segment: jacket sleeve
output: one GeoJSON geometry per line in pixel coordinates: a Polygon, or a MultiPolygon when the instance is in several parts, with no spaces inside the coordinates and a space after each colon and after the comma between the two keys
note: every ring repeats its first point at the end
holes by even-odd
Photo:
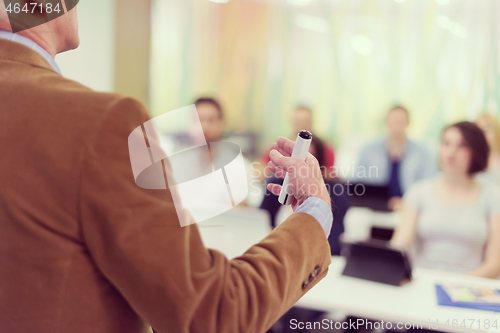
{"type": "Polygon", "coordinates": [[[229,260],[221,253],[205,248],[196,225],[181,227],[172,199],[175,194],[168,190],[149,190],[138,187],[134,181],[128,149],[128,135],[138,126],[150,119],[144,107],[133,99],[122,99],[108,108],[89,139],[81,171],[79,205],[83,238],[93,260],[101,272],[119,291],[136,312],[158,332],[231,332],[264,332],[306,292],[325,276],[330,262],[330,249],[320,224],[310,215],[303,213],[294,214],[262,241],[237,258],[229,260]]]}

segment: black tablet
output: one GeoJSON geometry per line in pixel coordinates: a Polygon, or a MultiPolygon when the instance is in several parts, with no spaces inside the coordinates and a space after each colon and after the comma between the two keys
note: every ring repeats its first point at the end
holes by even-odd
{"type": "Polygon", "coordinates": [[[386,186],[379,186],[371,185],[360,183],[354,183],[349,185],[348,193],[350,193],[353,195],[349,195],[349,202],[350,206],[357,207],[364,207],[372,209],[376,211],[381,211],[386,212],[390,211],[388,204],[390,197],[389,192],[389,188],[386,186]]]}
{"type": "Polygon", "coordinates": [[[373,240],[358,242],[343,242],[342,250],[342,254],[346,259],[346,264],[342,275],[353,277],[386,284],[398,286],[410,281],[412,279],[411,266],[406,252],[402,250],[390,246],[389,242],[373,240]]]}

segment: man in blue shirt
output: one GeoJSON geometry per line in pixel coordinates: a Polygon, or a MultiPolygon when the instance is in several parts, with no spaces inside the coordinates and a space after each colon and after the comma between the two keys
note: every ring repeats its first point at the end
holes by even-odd
{"type": "Polygon", "coordinates": [[[420,144],[408,139],[406,132],[410,122],[409,112],[403,106],[394,106],[388,113],[385,120],[386,137],[368,144],[361,150],[358,166],[358,172],[357,181],[370,185],[387,186],[390,198],[388,207],[392,210],[397,209],[401,198],[410,185],[419,180],[433,176],[436,171],[434,160],[428,150],[420,144]]]}

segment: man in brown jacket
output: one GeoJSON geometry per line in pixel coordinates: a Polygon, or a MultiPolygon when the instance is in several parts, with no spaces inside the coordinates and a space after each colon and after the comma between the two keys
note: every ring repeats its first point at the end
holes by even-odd
{"type": "MultiPolygon", "coordinates": [[[[78,47],[76,9],[48,23],[13,35],[2,1],[0,1],[0,230],[0,332],[95,333],[147,332],[150,324],[156,332],[264,332],[305,293],[325,275],[330,261],[330,252],[325,234],[329,233],[331,216],[323,218],[314,210],[329,211],[329,198],[319,171],[317,162],[310,154],[305,162],[289,158],[294,142],[281,138],[273,147],[270,166],[281,177],[285,170],[291,170],[296,212],[261,242],[236,259],[228,260],[219,252],[205,248],[196,225],[180,226],[172,198],[176,194],[168,190],[148,190],[138,187],[134,181],[127,144],[128,135],[138,126],[151,119],[146,109],[137,101],[114,94],[98,93],[61,76],[53,58],[55,54],[78,47]],[[308,169],[307,175],[301,179],[292,167],[308,169]]],[[[279,186],[271,184],[270,191],[279,193],[279,186]]]]}

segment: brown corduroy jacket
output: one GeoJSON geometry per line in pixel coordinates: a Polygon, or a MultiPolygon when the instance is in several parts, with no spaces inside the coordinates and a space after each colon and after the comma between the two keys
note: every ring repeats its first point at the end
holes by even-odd
{"type": "Polygon", "coordinates": [[[0,40],[0,333],[131,333],[146,332],[150,324],[157,332],[200,332],[207,333],[264,332],[306,292],[326,274],[330,260],[329,246],[321,226],[313,217],[304,213],[294,214],[261,242],[236,259],[229,260],[221,253],[205,248],[196,225],[180,227],[170,190],[145,190],[135,184],[130,161],[127,138],[133,129],[150,119],[147,109],[137,101],[114,94],[98,93],[58,75],[43,58],[29,48],[9,41],[0,40]]]}

